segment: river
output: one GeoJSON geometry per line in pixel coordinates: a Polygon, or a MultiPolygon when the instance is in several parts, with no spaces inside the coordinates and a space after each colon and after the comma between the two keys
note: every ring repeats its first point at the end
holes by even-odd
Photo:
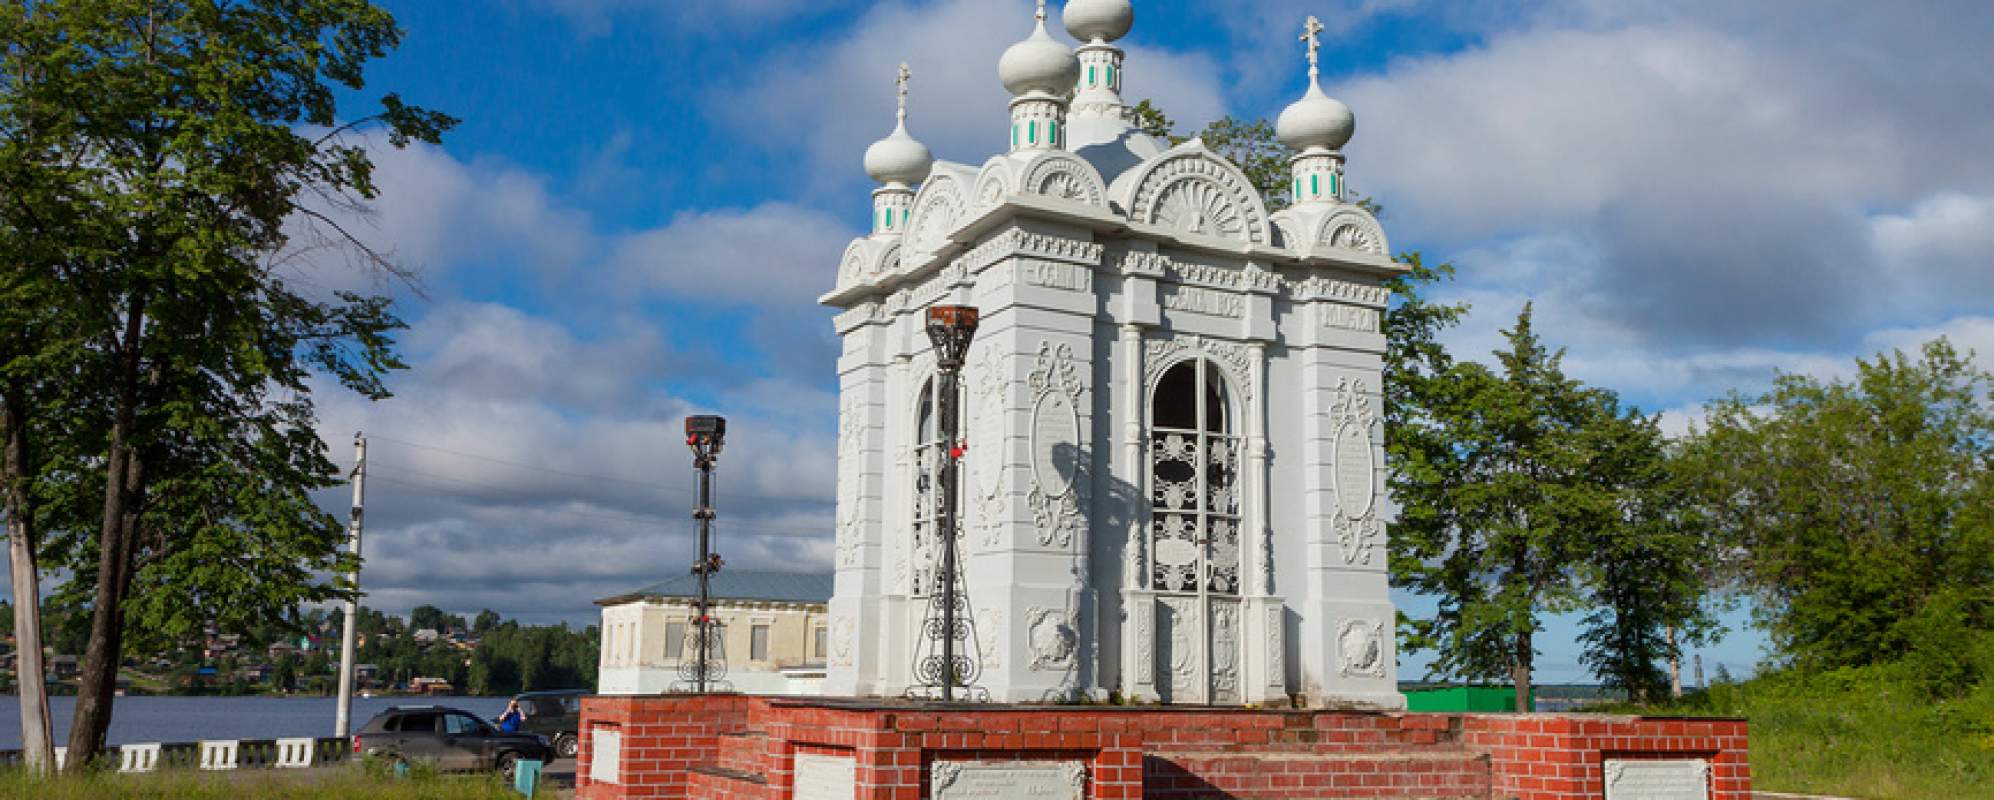
{"type": "MultiPolygon", "coordinates": [[[[219,697],[130,696],[117,698],[108,737],[110,744],[231,739],[268,739],[286,737],[326,737],[334,734],[337,700],[330,697],[277,697],[255,696],[219,697]]],[[[375,714],[395,705],[433,704],[461,709],[489,720],[502,712],[509,698],[503,697],[355,697],[352,709],[352,727],[357,730],[375,714]]],[[[0,695],[0,750],[21,748],[18,696],[0,695]]],[[[52,717],[58,745],[66,744],[76,698],[72,696],[50,697],[52,717]]]]}

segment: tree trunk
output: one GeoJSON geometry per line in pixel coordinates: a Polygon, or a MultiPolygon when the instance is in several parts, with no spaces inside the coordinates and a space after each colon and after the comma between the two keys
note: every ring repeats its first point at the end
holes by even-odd
{"type": "Polygon", "coordinates": [[[122,598],[127,585],[133,514],[133,483],[142,476],[133,438],[137,415],[139,370],[145,303],[135,299],[126,312],[122,359],[117,377],[117,403],[111,429],[106,471],[104,503],[90,637],[86,649],[69,742],[67,769],[75,773],[89,769],[102,753],[110,721],[122,643],[122,598]]]}
{"type": "Polygon", "coordinates": [[[1511,660],[1511,675],[1515,689],[1515,710],[1520,713],[1530,711],[1531,707],[1530,699],[1532,690],[1533,646],[1532,635],[1526,632],[1517,634],[1515,638],[1515,651],[1511,660]]]}
{"type": "Polygon", "coordinates": [[[29,478],[29,434],[18,396],[11,396],[0,409],[0,438],[5,444],[4,460],[0,462],[0,479],[5,485],[6,532],[9,542],[16,655],[15,671],[20,711],[24,763],[30,774],[43,773],[53,767],[53,739],[47,697],[42,639],[38,571],[35,553],[34,517],[29,478]]]}
{"type": "Polygon", "coordinates": [[[1669,656],[1668,660],[1671,692],[1672,698],[1680,698],[1682,694],[1681,668],[1680,653],[1678,648],[1677,629],[1672,625],[1668,625],[1666,629],[1669,656]]]}

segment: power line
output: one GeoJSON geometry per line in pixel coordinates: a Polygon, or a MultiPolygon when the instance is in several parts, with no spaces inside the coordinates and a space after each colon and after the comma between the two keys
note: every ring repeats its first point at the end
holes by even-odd
{"type": "Polygon", "coordinates": [[[502,459],[490,456],[423,444],[380,435],[370,435],[371,440],[386,441],[411,448],[442,453],[524,469],[582,479],[616,482],[655,489],[659,488],[656,483],[615,477],[581,473],[502,459]]]}
{"type": "MultiPolygon", "coordinates": [[[[504,493],[515,490],[392,467],[387,468],[393,472],[408,474],[398,477],[379,475],[382,465],[374,464],[369,466],[376,481],[419,490],[448,492],[466,487],[504,493]],[[454,483],[459,486],[441,486],[416,480],[408,480],[409,476],[430,480],[454,483]]],[[[533,513],[572,517],[583,517],[629,524],[656,526],[670,517],[662,515],[654,517],[632,512],[614,511],[588,511],[538,508],[533,513]]],[[[780,536],[804,536],[824,534],[829,528],[788,528],[730,524],[728,528],[731,532],[780,536]]]]}

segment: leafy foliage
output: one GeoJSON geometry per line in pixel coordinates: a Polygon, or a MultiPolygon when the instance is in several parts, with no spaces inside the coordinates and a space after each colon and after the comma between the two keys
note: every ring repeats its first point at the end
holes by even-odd
{"type": "Polygon", "coordinates": [[[1762,396],[1733,395],[1710,406],[1706,423],[1683,456],[1699,508],[1721,535],[1724,573],[1752,593],[1756,618],[1795,667],[1826,669],[1917,659],[1937,681],[1957,685],[1965,670],[1960,654],[1971,632],[1994,628],[1994,406],[1988,393],[1994,379],[1943,339],[1927,344],[1916,359],[1899,352],[1860,362],[1852,380],[1782,374],[1762,396]]]}

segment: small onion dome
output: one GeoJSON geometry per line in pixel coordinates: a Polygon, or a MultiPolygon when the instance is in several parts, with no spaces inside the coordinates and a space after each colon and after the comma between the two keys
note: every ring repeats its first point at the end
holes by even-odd
{"type": "Polygon", "coordinates": [[[909,135],[903,119],[891,135],[872,144],[864,155],[864,169],[875,181],[885,184],[895,183],[913,185],[926,178],[935,159],[929,148],[909,135]]]}
{"type": "Polygon", "coordinates": [[[1131,29],[1134,22],[1134,11],[1129,0],[1072,0],[1063,7],[1061,14],[1066,30],[1084,45],[1098,39],[1104,42],[1113,42],[1125,36],[1131,29]]]}
{"type": "Polygon", "coordinates": [[[1001,57],[998,70],[1001,81],[1012,95],[1021,96],[1035,92],[1062,96],[1078,84],[1081,68],[1079,60],[1073,51],[1052,38],[1047,31],[1041,9],[1034,33],[1028,38],[1010,47],[1001,57]]]}
{"type": "Polygon", "coordinates": [[[1355,124],[1354,116],[1349,107],[1325,94],[1312,76],[1309,89],[1303,98],[1288,106],[1279,116],[1276,125],[1276,138],[1286,145],[1298,151],[1320,148],[1338,150],[1353,137],[1355,124]]]}

